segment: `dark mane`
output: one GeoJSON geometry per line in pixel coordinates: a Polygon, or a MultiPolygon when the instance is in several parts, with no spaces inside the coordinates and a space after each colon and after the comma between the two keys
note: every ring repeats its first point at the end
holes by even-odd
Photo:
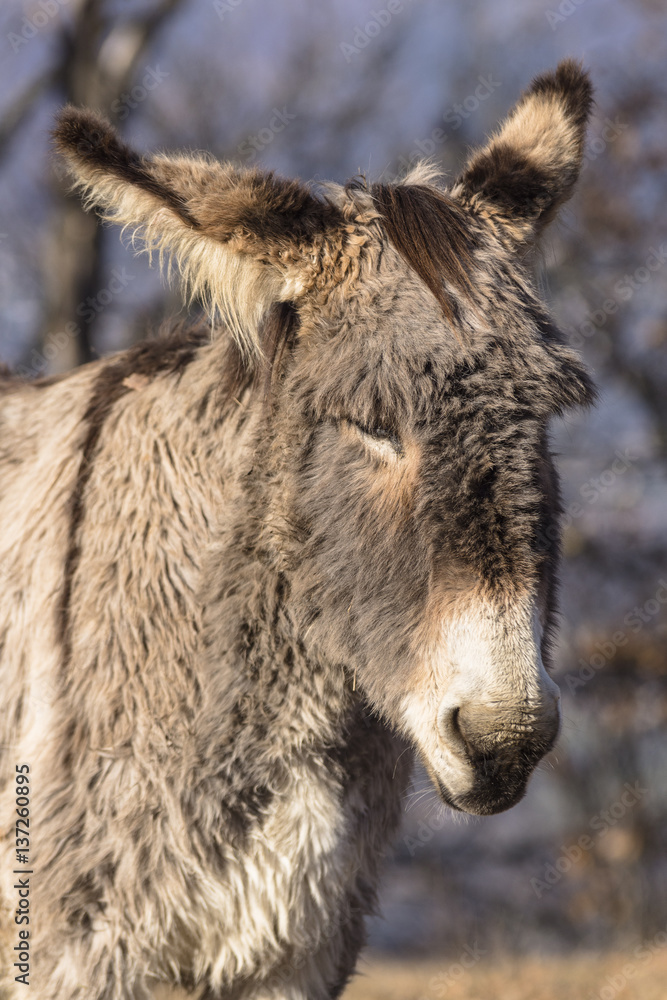
{"type": "Polygon", "coordinates": [[[416,272],[437,299],[447,320],[453,324],[456,320],[456,304],[446,290],[443,279],[468,296],[473,292],[470,274],[474,263],[473,254],[478,242],[467,221],[465,212],[446,196],[424,186],[373,184],[370,192],[382,217],[388,238],[411,268],[416,272]]]}

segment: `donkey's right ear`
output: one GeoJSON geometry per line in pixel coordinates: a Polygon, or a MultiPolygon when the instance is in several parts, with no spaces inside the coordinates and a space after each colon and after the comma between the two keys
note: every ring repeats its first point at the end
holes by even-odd
{"type": "Polygon", "coordinates": [[[74,177],[74,186],[83,193],[86,207],[100,206],[106,219],[129,229],[145,248],[176,265],[191,294],[199,296],[209,308],[214,322],[218,313],[231,328],[241,348],[250,356],[261,353],[259,331],[262,318],[273,303],[298,299],[312,280],[313,246],[321,242],[323,233],[339,227],[343,222],[336,207],[316,198],[301,182],[284,180],[254,169],[242,170],[200,154],[141,156],[124,144],[107,121],[93,112],[68,106],[60,114],[53,134],[56,147],[65,158],[74,177]]]}

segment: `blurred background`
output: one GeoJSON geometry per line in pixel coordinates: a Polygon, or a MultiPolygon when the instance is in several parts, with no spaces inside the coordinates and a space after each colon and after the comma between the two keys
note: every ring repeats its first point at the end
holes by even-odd
{"type": "MultiPolygon", "coordinates": [[[[443,813],[422,774],[405,802],[405,823],[385,880],[382,918],[371,922],[373,967],[355,995],[369,997],[388,961],[427,962],[419,984],[383,987],[378,996],[494,995],[494,987],[473,987],[478,970],[499,956],[522,958],[524,971],[575,953],[586,956],[592,983],[543,996],[630,997],[633,976],[604,965],[605,954],[662,977],[654,997],[667,997],[667,517],[667,16],[662,0],[497,0],[493,3],[426,0],[340,0],[319,4],[300,0],[5,0],[0,10],[0,359],[25,376],[61,371],[133,343],[149,325],[182,306],[157,273],[68,197],[62,170],[50,155],[49,134],[54,112],[68,101],[98,108],[139,149],[186,147],[308,178],[344,180],[358,172],[391,180],[421,155],[432,156],[454,174],[470,146],[482,141],[533,77],[568,54],[583,59],[595,82],[597,102],[580,188],[544,241],[543,290],[568,340],[581,350],[598,378],[602,398],[595,412],[569,416],[553,429],[565,491],[565,554],[562,595],[563,624],[557,659],[566,720],[560,746],[532,781],[527,799],[505,815],[475,821],[443,813]]],[[[537,998],[536,978],[526,992],[496,994],[537,998]]]]}

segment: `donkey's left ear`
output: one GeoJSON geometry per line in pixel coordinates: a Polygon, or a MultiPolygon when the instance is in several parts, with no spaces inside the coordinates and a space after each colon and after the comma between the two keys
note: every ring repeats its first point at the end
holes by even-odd
{"type": "Polygon", "coordinates": [[[581,167],[586,127],[593,101],[591,84],[587,73],[574,60],[564,60],[555,71],[537,77],[487,145],[473,154],[450,194],[474,210],[493,216],[505,224],[505,228],[520,242],[537,234],[554,216],[559,206],[570,197],[581,167]]]}
{"type": "Polygon", "coordinates": [[[219,312],[248,356],[261,352],[259,333],[262,318],[273,303],[298,299],[313,278],[313,248],[343,223],[336,207],[315,197],[301,182],[284,180],[254,169],[243,170],[202,155],[140,156],[123,143],[106,120],[93,112],[69,106],[60,113],[54,133],[56,146],[66,159],[87,207],[100,206],[106,219],[130,230],[146,247],[175,264],[193,295],[201,296],[213,315],[219,312]]]}

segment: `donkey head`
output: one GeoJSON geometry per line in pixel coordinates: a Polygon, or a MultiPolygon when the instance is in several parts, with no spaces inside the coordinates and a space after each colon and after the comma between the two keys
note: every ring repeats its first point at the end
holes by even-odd
{"type": "Polygon", "coordinates": [[[261,562],[285,580],[291,621],[311,661],[344,670],[379,713],[415,744],[443,799],[455,808],[481,814],[507,809],[520,798],[533,767],[553,745],[559,726],[559,693],[548,673],[557,562],[558,482],[546,439],[549,417],[593,398],[592,384],[575,354],[565,346],[534,290],[529,262],[541,230],[572,191],[580,166],[592,91],[584,71],[566,61],[554,72],[537,78],[487,145],[473,154],[459,178],[448,188],[422,163],[397,185],[326,185],[316,192],[300,183],[194,156],[138,156],[120,142],[106,123],[91,113],[65,109],[55,136],[88,200],[174,262],[194,292],[224,319],[248,372],[268,371],[268,396],[247,380],[246,400],[256,400],[250,473],[243,480],[244,502],[252,517],[255,554],[262,545],[261,562]]]}

